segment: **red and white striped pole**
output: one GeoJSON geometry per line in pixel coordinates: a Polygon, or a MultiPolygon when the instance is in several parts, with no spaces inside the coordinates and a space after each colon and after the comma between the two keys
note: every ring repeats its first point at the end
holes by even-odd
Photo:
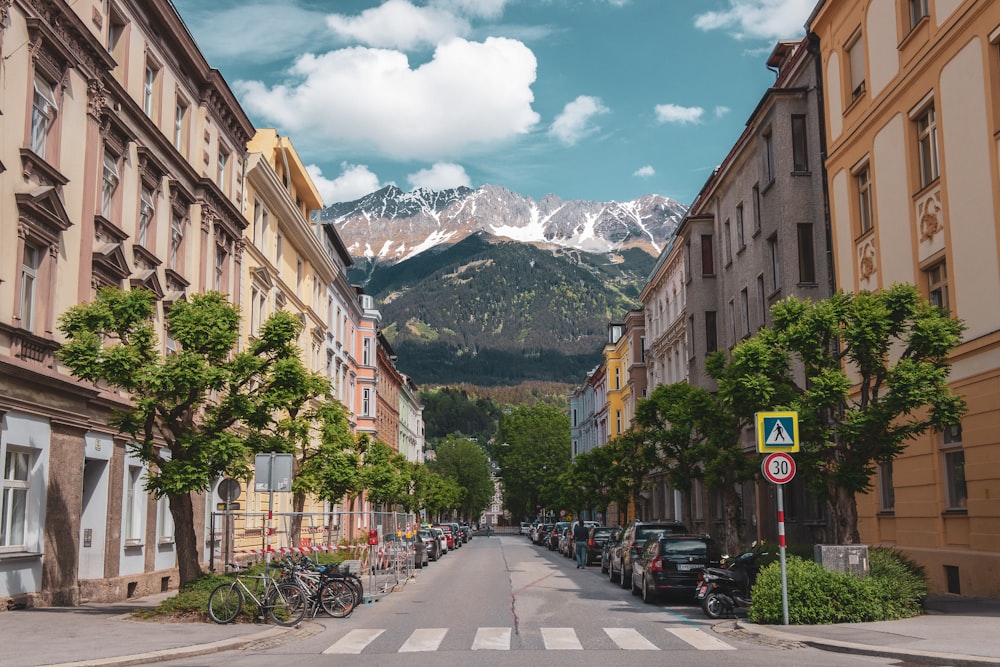
{"type": "Polygon", "coordinates": [[[786,555],[786,549],[783,500],[783,484],[777,484],[778,541],[779,547],[782,604],[783,620],[783,625],[789,625],[789,616],[787,586],[786,555]]]}

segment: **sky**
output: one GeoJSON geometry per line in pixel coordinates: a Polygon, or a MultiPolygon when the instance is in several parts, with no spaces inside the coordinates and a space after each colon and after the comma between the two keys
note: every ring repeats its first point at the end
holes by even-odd
{"type": "Polygon", "coordinates": [[[402,189],[501,186],[537,200],[551,193],[565,200],[626,201],[656,193],[689,205],[738,138],[756,104],[776,78],[765,62],[778,40],[801,39],[816,0],[210,0],[172,0],[211,66],[219,69],[256,127],[273,127],[289,139],[308,168],[325,204],[352,201],[392,183],[402,189]]]}

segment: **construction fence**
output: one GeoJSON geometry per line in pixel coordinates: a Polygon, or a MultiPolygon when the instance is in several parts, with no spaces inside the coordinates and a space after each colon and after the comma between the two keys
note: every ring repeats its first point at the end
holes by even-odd
{"type": "Polygon", "coordinates": [[[264,560],[277,559],[290,554],[304,554],[314,558],[322,552],[337,555],[344,568],[362,578],[367,597],[384,594],[411,578],[415,567],[413,550],[404,539],[414,535],[420,526],[418,518],[412,514],[393,512],[339,512],[317,513],[220,511],[211,514],[209,565],[211,571],[225,571],[230,564],[246,565],[264,560]]]}

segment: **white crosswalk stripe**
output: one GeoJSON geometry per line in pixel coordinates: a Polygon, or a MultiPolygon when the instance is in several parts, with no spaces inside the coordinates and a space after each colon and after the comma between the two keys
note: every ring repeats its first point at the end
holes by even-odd
{"type": "Polygon", "coordinates": [[[400,653],[409,652],[417,652],[436,651],[444,638],[448,630],[447,628],[421,628],[415,630],[399,650],[400,653]]]}
{"type": "Polygon", "coordinates": [[[573,628],[541,628],[541,633],[546,649],[551,650],[579,650],[583,648],[573,628]]]}
{"type": "MultiPolygon", "coordinates": [[[[734,650],[735,648],[703,629],[696,627],[667,627],[666,632],[694,649],[701,651],[734,650]]],[[[323,654],[359,654],[367,650],[377,638],[384,633],[386,629],[353,629],[325,650],[323,654]]],[[[450,628],[416,628],[396,651],[400,653],[434,652],[439,650],[450,628]]],[[[511,651],[512,627],[481,627],[477,629],[470,650],[511,651]]],[[[657,651],[662,650],[636,628],[602,628],[607,635],[619,649],[635,651],[657,651]]],[[[567,627],[539,628],[545,650],[584,650],[583,645],[574,628],[567,627]]],[[[384,640],[380,647],[368,653],[389,650],[384,640]]],[[[531,639],[521,638],[530,644],[531,639]]],[[[521,646],[529,649],[533,646],[521,646]]]]}
{"type": "Polygon", "coordinates": [[[660,650],[655,645],[644,637],[636,630],[632,628],[603,628],[606,633],[622,650],[660,650]]]}
{"type": "Polygon", "coordinates": [[[349,631],[345,636],[323,651],[324,654],[359,654],[373,641],[386,630],[383,629],[357,629],[349,631]]]}

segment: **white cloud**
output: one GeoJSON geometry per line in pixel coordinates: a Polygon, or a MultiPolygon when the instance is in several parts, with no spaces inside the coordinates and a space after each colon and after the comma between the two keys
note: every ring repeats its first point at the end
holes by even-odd
{"type": "Polygon", "coordinates": [[[502,15],[508,0],[432,0],[430,4],[451,11],[469,16],[487,18],[496,18],[502,15]]]}
{"type": "Polygon", "coordinates": [[[356,165],[343,162],[341,165],[342,173],[332,180],[323,176],[321,168],[311,163],[306,168],[322,198],[325,205],[340,202],[354,201],[381,188],[378,176],[369,170],[368,165],[356,165]]]}
{"type": "Polygon", "coordinates": [[[687,107],[671,104],[663,104],[661,105],[656,105],[655,110],[658,122],[663,123],[679,123],[677,124],[700,123],[704,114],[704,109],[700,107],[687,107]]]}
{"type": "Polygon", "coordinates": [[[275,2],[257,2],[215,11],[215,5],[196,3],[189,10],[185,7],[184,16],[199,39],[199,44],[210,62],[238,57],[241,62],[254,64],[267,62],[301,52],[301,44],[319,42],[324,38],[323,14],[307,10],[292,4],[282,4],[279,8],[275,2]],[[254,48],[246,48],[251,43],[254,48]]]}
{"type": "Polygon", "coordinates": [[[387,0],[383,5],[362,11],[358,16],[331,14],[326,17],[327,26],[340,37],[374,47],[395,48],[409,50],[420,47],[433,46],[448,38],[467,35],[470,30],[469,23],[449,11],[432,7],[418,7],[405,0],[387,0]]]}
{"type": "Polygon", "coordinates": [[[533,53],[521,42],[503,38],[488,38],[482,43],[455,38],[438,45],[431,60],[412,70],[405,54],[395,51],[357,47],[299,57],[289,72],[294,82],[269,86],[259,81],[238,81],[233,86],[248,112],[280,127],[286,134],[308,136],[331,151],[349,148],[373,150],[392,158],[431,161],[449,158],[528,133],[540,118],[532,108],[537,62],[533,53]]]}
{"type": "Polygon", "coordinates": [[[644,178],[648,178],[654,176],[656,172],[654,168],[650,165],[646,165],[633,172],[633,176],[644,178]]]}
{"type": "Polygon", "coordinates": [[[717,29],[726,30],[737,38],[782,39],[801,37],[805,35],[805,23],[816,4],[816,0],[729,0],[729,9],[722,11],[711,11],[695,16],[695,27],[707,31],[717,29]]]}
{"type": "Polygon", "coordinates": [[[471,187],[471,179],[460,164],[439,162],[427,169],[423,169],[407,176],[407,180],[413,188],[423,188],[438,191],[462,186],[471,187]]]}
{"type": "Polygon", "coordinates": [[[732,110],[728,107],[724,106],[715,106],[714,113],[716,118],[721,118],[728,114],[732,110]]]}
{"type": "Polygon", "coordinates": [[[598,127],[590,125],[592,119],[598,115],[610,113],[610,109],[604,106],[600,98],[591,96],[581,95],[574,100],[566,104],[562,112],[552,124],[549,133],[563,143],[567,145],[573,145],[583,137],[596,131],[598,127]]]}

